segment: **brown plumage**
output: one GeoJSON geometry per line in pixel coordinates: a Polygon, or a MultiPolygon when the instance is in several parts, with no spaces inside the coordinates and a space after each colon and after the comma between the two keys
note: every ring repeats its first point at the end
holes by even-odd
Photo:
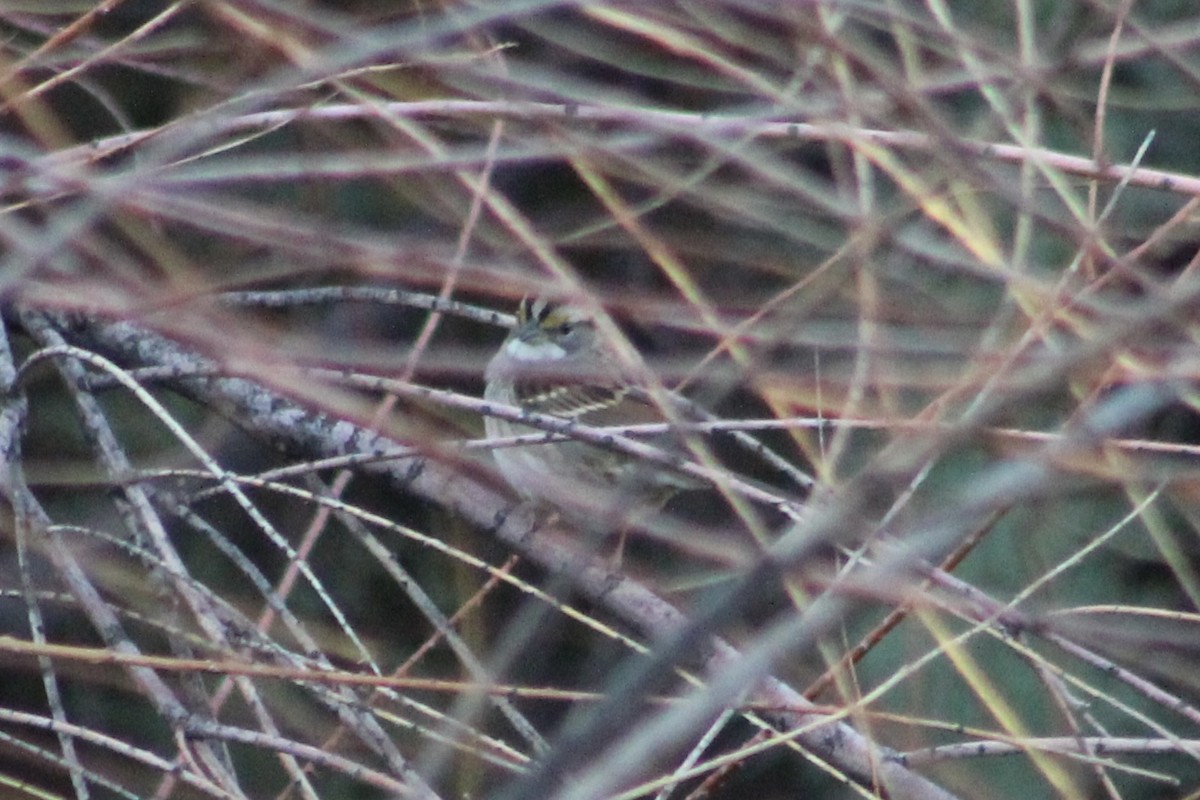
{"type": "MultiPolygon", "coordinates": [[[[517,310],[518,322],[486,369],[486,399],[599,427],[661,422],[666,420],[646,392],[630,382],[620,370],[617,358],[605,345],[591,320],[574,306],[525,299],[517,310]]],[[[649,463],[580,441],[560,441],[497,449],[493,453],[501,474],[523,496],[552,503],[568,514],[618,522],[661,505],[676,490],[699,487],[699,482],[649,463]]],[[[485,423],[489,437],[505,437],[537,431],[527,426],[488,416],[485,423]]],[[[675,450],[682,449],[676,436],[651,437],[652,444],[675,450]]]]}

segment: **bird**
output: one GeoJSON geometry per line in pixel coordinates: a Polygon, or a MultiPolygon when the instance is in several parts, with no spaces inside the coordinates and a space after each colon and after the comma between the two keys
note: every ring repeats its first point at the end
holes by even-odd
{"type": "MultiPolygon", "coordinates": [[[[485,400],[597,427],[666,422],[666,417],[645,388],[632,379],[612,347],[602,337],[593,318],[580,306],[528,295],[519,302],[515,324],[485,369],[485,400]]],[[[493,456],[500,474],[522,498],[547,505],[591,529],[616,528],[620,534],[612,562],[619,567],[629,526],[657,511],[677,492],[703,486],[697,478],[670,470],[652,461],[576,439],[556,440],[493,449],[493,456]]],[[[485,430],[490,439],[540,432],[536,428],[496,416],[485,416],[485,430]]],[[[683,453],[682,437],[669,433],[653,437],[650,443],[676,453],[683,453]]]]}

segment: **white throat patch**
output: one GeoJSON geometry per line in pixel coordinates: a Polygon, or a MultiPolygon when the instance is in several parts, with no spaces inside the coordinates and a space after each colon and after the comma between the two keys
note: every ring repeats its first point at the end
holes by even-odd
{"type": "Polygon", "coordinates": [[[535,345],[527,343],[518,338],[513,338],[506,346],[507,354],[516,360],[528,362],[560,360],[566,356],[566,351],[559,345],[549,342],[545,342],[535,345]]]}

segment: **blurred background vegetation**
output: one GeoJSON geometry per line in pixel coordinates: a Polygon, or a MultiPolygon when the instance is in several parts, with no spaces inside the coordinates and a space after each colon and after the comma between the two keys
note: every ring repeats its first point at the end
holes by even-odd
{"type": "Polygon", "coordinates": [[[483,435],[479,409],[418,396],[422,386],[481,396],[483,369],[524,294],[595,299],[661,379],[731,423],[773,422],[754,435],[809,477],[799,482],[716,435],[717,468],[796,503],[809,497],[834,522],[794,521],[711,490],[679,498],[667,509],[688,534],[635,537],[622,577],[748,653],[768,653],[763,668],[880,747],[878,760],[966,798],[1200,797],[1200,494],[1196,413],[1200,136],[1200,18],[1187,0],[927,0],[344,2],[0,1],[0,276],[6,337],[4,548],[0,552],[0,782],[11,797],[901,797],[909,791],[802,738],[715,763],[752,739],[752,673],[730,720],[704,716],[630,762],[617,752],[674,708],[647,699],[617,732],[599,729],[663,637],[580,576],[605,560],[553,517],[526,539],[504,532],[511,498],[483,450],[446,444],[483,435]],[[299,431],[315,419],[345,420],[411,449],[395,469],[310,463],[353,444],[299,431]],[[271,428],[193,373],[250,378],[295,426],[271,428]],[[395,685],[387,694],[348,684],[346,671],[451,683],[395,685]],[[751,596],[737,590],[770,557],[782,567],[751,596]],[[666,790],[648,782],[673,774],[693,746],[696,768],[666,790]],[[776,651],[768,634],[792,620],[809,625],[776,651]],[[583,560],[562,567],[544,532],[583,560]],[[298,680],[303,671],[344,671],[325,684],[298,680]],[[512,708],[479,700],[492,684],[512,708]],[[261,477],[236,495],[229,475],[261,477]],[[740,597],[724,619],[711,608],[740,597]]]}

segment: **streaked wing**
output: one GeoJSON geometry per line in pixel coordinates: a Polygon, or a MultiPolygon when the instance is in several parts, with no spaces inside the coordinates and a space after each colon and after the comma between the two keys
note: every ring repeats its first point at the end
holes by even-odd
{"type": "Polygon", "coordinates": [[[620,403],[627,390],[619,385],[579,384],[568,385],[546,382],[523,381],[515,386],[517,402],[521,407],[531,411],[575,419],[591,424],[596,424],[585,417],[613,407],[620,403]]]}
{"type": "Polygon", "coordinates": [[[531,411],[574,419],[588,425],[597,427],[659,423],[667,420],[646,392],[638,388],[619,383],[608,384],[590,383],[565,384],[551,381],[533,381],[528,379],[517,384],[515,389],[519,405],[531,411]]]}
{"type": "MultiPolygon", "coordinates": [[[[577,384],[569,385],[546,383],[537,384],[529,381],[517,385],[516,389],[520,405],[528,410],[576,420],[592,427],[618,426],[664,422],[665,418],[645,391],[625,385],[577,384]]],[[[652,467],[644,471],[642,480],[651,482],[650,472],[659,475],[652,480],[663,482],[667,495],[677,490],[701,488],[706,484],[695,478],[652,467]]],[[[650,441],[657,446],[677,453],[681,451],[681,443],[675,434],[652,436],[650,441]]],[[[607,460],[600,460],[599,465],[607,465],[607,460]]]]}

